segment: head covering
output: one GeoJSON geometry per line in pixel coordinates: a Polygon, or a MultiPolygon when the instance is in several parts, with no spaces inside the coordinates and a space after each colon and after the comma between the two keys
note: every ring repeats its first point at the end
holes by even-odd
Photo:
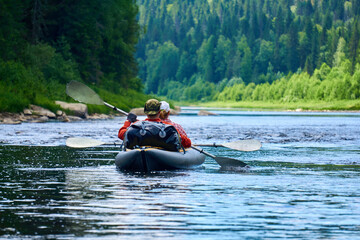
{"type": "Polygon", "coordinates": [[[153,115],[157,114],[160,110],[160,105],[161,105],[159,101],[155,99],[149,99],[145,104],[144,109],[144,113],[148,115],[153,115]]]}
{"type": "Polygon", "coordinates": [[[168,103],[165,101],[161,101],[160,104],[161,102],[160,110],[165,110],[163,111],[169,112],[170,110],[170,108],[169,103],[168,103]]]}

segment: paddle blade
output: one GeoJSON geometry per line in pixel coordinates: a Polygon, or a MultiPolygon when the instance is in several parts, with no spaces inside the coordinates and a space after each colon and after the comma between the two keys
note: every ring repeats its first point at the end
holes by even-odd
{"type": "Polygon", "coordinates": [[[104,144],[106,143],[97,140],[86,138],[68,138],[66,141],[66,146],[74,148],[83,148],[99,146],[104,144]]]}
{"type": "Polygon", "coordinates": [[[253,139],[249,139],[251,140],[241,140],[227,143],[223,143],[222,146],[236,150],[241,151],[255,151],[260,149],[261,147],[262,146],[260,141],[253,139]]]}
{"type": "Polygon", "coordinates": [[[226,157],[214,157],[215,160],[221,167],[226,168],[242,168],[248,166],[247,164],[239,160],[226,157]]]}
{"type": "Polygon", "coordinates": [[[74,100],[88,104],[104,105],[104,101],[99,97],[97,93],[95,93],[92,89],[88,87],[84,84],[76,81],[71,81],[71,82],[67,84],[66,91],[67,95],[68,95],[74,99],[74,100]]]}

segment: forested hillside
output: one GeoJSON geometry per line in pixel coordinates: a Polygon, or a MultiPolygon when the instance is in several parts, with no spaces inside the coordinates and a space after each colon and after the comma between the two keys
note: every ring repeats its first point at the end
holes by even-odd
{"type": "Polygon", "coordinates": [[[79,0],[75,1],[35,0],[0,0],[0,111],[21,111],[31,103],[51,108],[54,100],[70,100],[65,94],[65,84],[72,80],[82,81],[101,93],[105,101],[109,101],[126,110],[143,104],[146,97],[142,92],[155,94],[176,100],[193,102],[210,100],[221,101],[261,101],[336,100],[360,98],[360,54],[359,50],[360,26],[360,0],[352,0],[180,0],[79,0]]]}
{"type": "Polygon", "coordinates": [[[136,101],[143,103],[142,85],[141,81],[137,76],[137,64],[134,57],[135,49],[139,37],[140,27],[137,21],[138,8],[134,0],[65,0],[61,1],[49,0],[0,0],[0,111],[20,111],[29,104],[52,105],[54,100],[66,99],[65,84],[72,80],[82,81],[96,89],[103,91],[103,96],[127,110],[132,106],[137,105],[136,101]]]}
{"type": "Polygon", "coordinates": [[[145,81],[145,92],[164,95],[176,100],[188,101],[211,100],[271,100],[294,101],[301,99],[329,100],[334,99],[358,99],[360,95],[359,39],[360,27],[360,1],[355,0],[208,0],[138,0],[140,25],[146,27],[146,33],[142,36],[138,46],[137,55],[140,71],[138,76],[145,81]]]}

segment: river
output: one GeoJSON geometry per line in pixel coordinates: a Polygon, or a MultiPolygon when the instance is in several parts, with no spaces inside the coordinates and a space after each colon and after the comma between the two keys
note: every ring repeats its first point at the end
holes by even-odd
{"type": "Polygon", "coordinates": [[[120,117],[110,120],[100,120],[65,123],[54,122],[44,123],[24,123],[20,125],[0,125],[0,239],[23,239],[175,239],[360,239],[360,113],[328,113],[232,111],[221,109],[212,109],[218,116],[196,116],[197,109],[186,108],[180,116],[173,116],[172,120],[181,124],[187,132],[193,143],[221,143],[243,139],[259,139],[263,145],[260,151],[252,152],[240,152],[225,148],[208,147],[203,149],[215,155],[240,159],[252,167],[247,171],[229,171],[221,169],[212,158],[207,158],[202,167],[194,170],[157,172],[146,174],[124,173],[117,170],[113,160],[119,148],[106,146],[84,149],[72,149],[65,146],[65,140],[70,137],[88,137],[107,142],[117,141],[116,135],[125,118],[120,117]]]}

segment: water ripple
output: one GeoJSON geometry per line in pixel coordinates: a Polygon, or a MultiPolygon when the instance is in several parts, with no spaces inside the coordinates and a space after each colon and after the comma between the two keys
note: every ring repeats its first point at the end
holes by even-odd
{"type": "Polygon", "coordinates": [[[115,147],[99,147],[87,149],[71,149],[64,146],[66,137],[90,137],[109,142],[116,140],[116,132],[124,117],[113,120],[64,124],[22,124],[18,126],[0,127],[3,133],[1,142],[19,144],[20,146],[0,145],[0,239],[147,239],[154,238],[189,239],[240,239],[287,239],[291,238],[310,239],[360,239],[360,186],[358,182],[360,175],[360,134],[358,126],[358,117],[335,116],[251,115],[231,115],[211,117],[175,116],[174,120],[182,124],[195,143],[218,143],[246,138],[256,138],[263,142],[262,150],[255,152],[240,152],[229,149],[208,147],[203,149],[215,155],[236,158],[249,164],[252,168],[242,171],[221,169],[213,159],[207,158],[202,168],[189,171],[155,172],[146,174],[136,173],[125,173],[117,170],[114,164],[114,157],[119,149],[115,147]],[[114,136],[105,136],[104,132],[114,132],[114,136]]]}

